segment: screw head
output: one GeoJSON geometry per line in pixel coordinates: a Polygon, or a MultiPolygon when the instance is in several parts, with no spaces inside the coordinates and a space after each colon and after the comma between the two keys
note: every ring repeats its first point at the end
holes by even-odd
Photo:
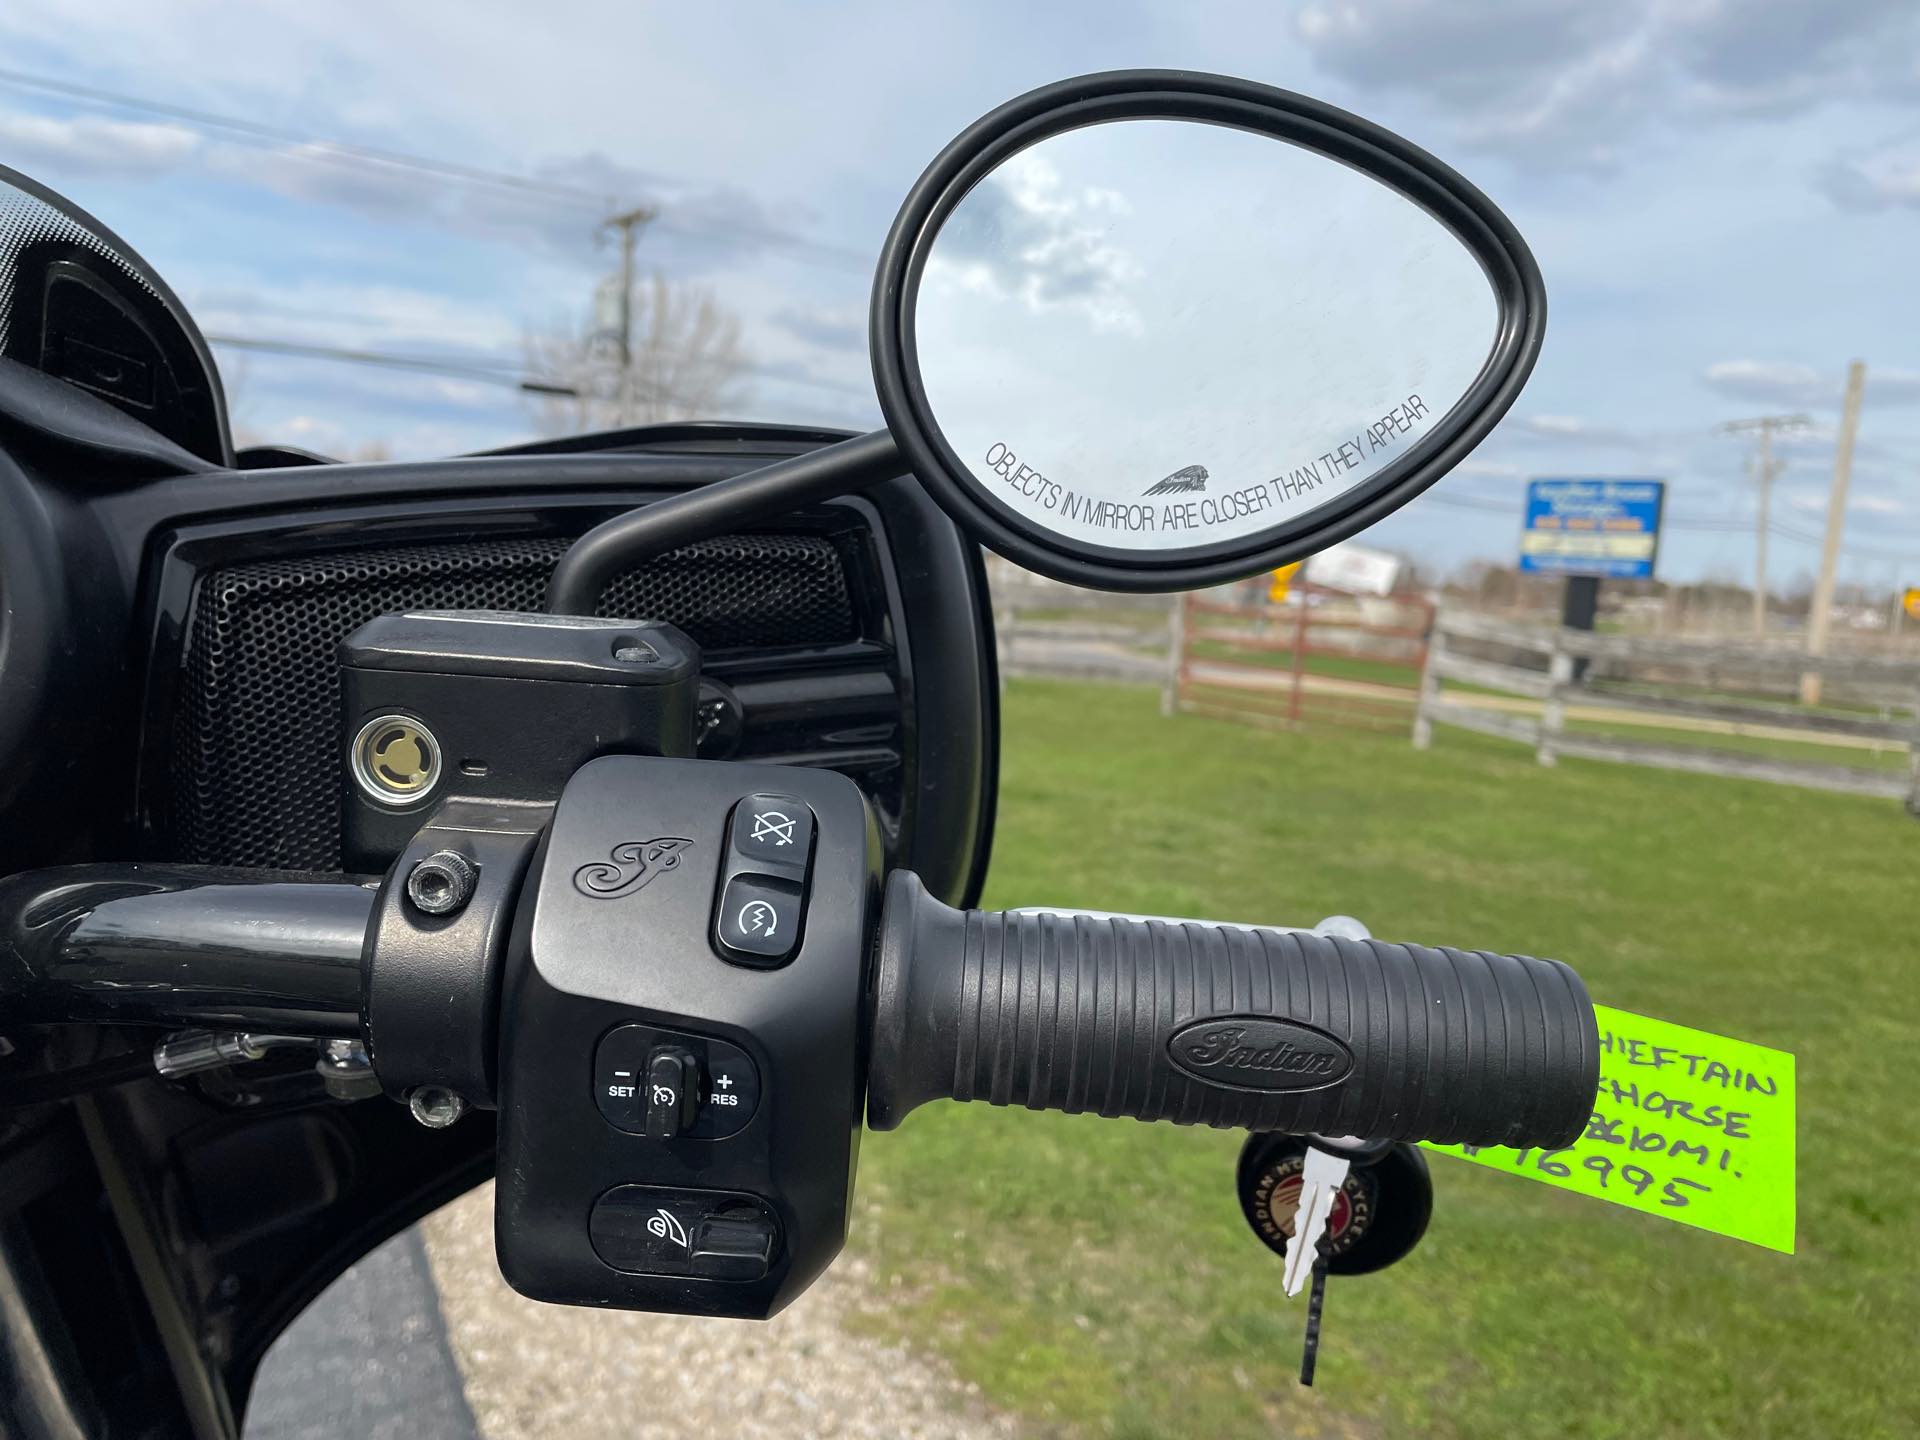
{"type": "Polygon", "coordinates": [[[477,880],[477,867],[460,851],[446,849],[430,854],[415,864],[406,878],[406,894],[413,907],[428,915],[443,916],[460,910],[471,899],[477,880]]]}
{"type": "Polygon", "coordinates": [[[431,1129],[442,1129],[453,1125],[467,1112],[467,1103],[459,1094],[440,1087],[424,1086],[412,1090],[408,1097],[409,1110],[415,1120],[424,1127],[431,1129]]]}

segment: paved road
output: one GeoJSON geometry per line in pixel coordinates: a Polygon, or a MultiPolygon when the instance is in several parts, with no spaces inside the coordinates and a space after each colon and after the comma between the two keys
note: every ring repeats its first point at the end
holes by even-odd
{"type": "Polygon", "coordinates": [[[479,1435],[451,1349],[420,1231],[409,1229],[346,1271],[280,1338],[262,1364],[244,1426],[245,1440],[478,1440],[479,1435]]]}

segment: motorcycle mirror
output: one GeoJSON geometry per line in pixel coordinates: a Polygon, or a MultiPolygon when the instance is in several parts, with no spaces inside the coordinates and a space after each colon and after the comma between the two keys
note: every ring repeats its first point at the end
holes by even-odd
{"type": "Polygon", "coordinates": [[[952,516],[991,549],[1057,580],[1112,590],[1176,590],[1235,579],[1300,558],[1365,528],[1415,497],[1465,457],[1508,409],[1531,370],[1543,337],[1546,297],[1538,270],[1520,235],[1493,203],[1443,162],[1374,124],[1304,96],[1226,77],[1179,72],[1124,72],[1083,77],[1037,90],[985,116],[948,146],[915,185],[893,225],[875,280],[869,337],[881,407],[898,450],[952,516]]]}
{"type": "Polygon", "coordinates": [[[1095,589],[1166,592],[1226,582],[1305,557],[1390,515],[1459,463],[1510,408],[1535,363],[1546,323],[1543,281],[1523,239],[1493,203],[1444,163],[1381,127],[1307,97],[1232,78],[1189,72],[1129,71],[1085,76],[1036,90],[987,115],[955,139],[920,177],[895,220],[877,269],[869,321],[872,365],[886,428],[608,519],[577,541],[554,569],[545,605],[554,613],[585,614],[619,569],[680,544],[913,471],[956,522],[982,544],[1046,576],[1095,589]]]}

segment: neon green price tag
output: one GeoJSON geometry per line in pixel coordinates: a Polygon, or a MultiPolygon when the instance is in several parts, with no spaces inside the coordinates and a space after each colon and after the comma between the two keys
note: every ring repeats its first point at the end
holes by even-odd
{"type": "Polygon", "coordinates": [[[1599,1093],[1587,1132],[1566,1150],[1430,1145],[1425,1148],[1790,1254],[1795,1250],[1795,1057],[1789,1053],[1598,1005],[1601,1056],[1599,1093]]]}

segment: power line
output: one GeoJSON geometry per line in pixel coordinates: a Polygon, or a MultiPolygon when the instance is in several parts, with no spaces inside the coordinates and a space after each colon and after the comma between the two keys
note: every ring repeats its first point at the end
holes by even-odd
{"type": "Polygon", "coordinates": [[[1764,636],[1767,628],[1768,583],[1767,542],[1771,527],[1770,514],[1773,485],[1785,462],[1774,456],[1774,436],[1793,434],[1811,427],[1811,418],[1804,413],[1768,415],[1726,422],[1716,428],[1723,434],[1757,434],[1759,447],[1751,463],[1757,487],[1757,508],[1755,528],[1755,583],[1752,597],[1755,634],[1764,636]]]}
{"type": "MultiPolygon", "coordinates": [[[[263,337],[210,334],[205,337],[210,344],[232,349],[299,358],[374,365],[511,385],[526,389],[539,388],[542,393],[578,393],[561,382],[547,382],[523,376],[516,361],[477,356],[469,360],[425,355],[414,355],[263,337]],[[559,391],[547,388],[552,384],[561,384],[559,391]]],[[[843,397],[870,398],[870,392],[845,383],[824,378],[792,373],[777,367],[750,363],[740,366],[745,373],[780,384],[815,389],[843,397]]],[[[675,399],[669,392],[654,391],[655,395],[675,399]]]]}
{"type": "Polygon", "coordinates": [[[58,96],[100,106],[160,116],[230,138],[280,145],[291,145],[346,160],[433,175],[439,178],[527,191],[599,206],[611,204],[611,197],[582,187],[351,142],[336,141],[286,128],[133,96],[96,87],[0,68],[0,85],[58,96]]]}
{"type": "Polygon", "coordinates": [[[534,393],[571,396],[578,393],[576,388],[562,381],[522,375],[488,365],[456,362],[435,357],[407,355],[257,338],[217,335],[205,336],[211,346],[298,358],[360,364],[428,373],[499,385],[534,393]]]}
{"type": "MultiPolygon", "coordinates": [[[[55,96],[89,105],[162,117],[230,141],[261,147],[293,146],[307,158],[431,176],[436,179],[534,194],[601,211],[617,206],[616,196],[581,185],[444,160],[378,146],[335,140],[315,134],[9,69],[0,68],[0,86],[55,96]]],[[[667,216],[660,221],[661,228],[687,234],[752,239],[803,260],[864,273],[872,268],[872,258],[860,252],[746,220],[700,223],[667,216]]]]}

